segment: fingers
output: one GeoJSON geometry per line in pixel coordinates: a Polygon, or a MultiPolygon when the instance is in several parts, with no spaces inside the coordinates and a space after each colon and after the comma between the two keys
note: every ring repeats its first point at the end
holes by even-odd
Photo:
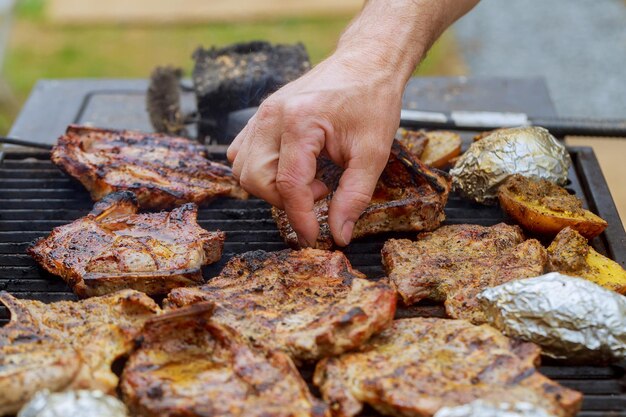
{"type": "Polygon", "coordinates": [[[349,245],[355,224],[371,200],[376,184],[388,158],[384,155],[375,157],[373,161],[351,159],[341,178],[337,189],[330,204],[328,221],[333,238],[338,245],[343,246],[349,245]]]}
{"type": "Polygon", "coordinates": [[[309,117],[303,117],[296,111],[302,107],[292,104],[288,107],[278,99],[274,100],[270,98],[263,103],[256,114],[237,137],[228,150],[228,157],[233,166],[233,174],[245,190],[279,208],[284,209],[289,220],[299,238],[301,246],[313,246],[319,231],[319,225],[313,210],[315,201],[327,195],[329,191],[325,184],[315,178],[317,163],[316,159],[324,146],[326,129],[309,122],[309,117]]]}
{"type": "Polygon", "coordinates": [[[232,165],[240,149],[241,145],[245,140],[248,136],[250,128],[250,125],[254,122],[252,117],[232,142],[227,151],[227,159],[232,165]]]}
{"type": "Polygon", "coordinates": [[[241,139],[233,161],[233,174],[239,181],[241,185],[245,190],[277,207],[282,209],[283,205],[275,184],[275,179],[277,174],[280,143],[281,126],[275,113],[269,113],[261,107],[259,111],[263,117],[253,118],[242,133],[241,139]]]}
{"type": "Polygon", "coordinates": [[[319,231],[319,224],[313,209],[315,200],[328,193],[325,184],[315,178],[317,163],[317,157],[324,146],[325,134],[323,129],[313,128],[296,133],[287,131],[282,135],[280,154],[276,179],[276,187],[282,200],[285,211],[291,225],[298,236],[300,245],[305,247],[314,245],[317,239],[319,231]]]}

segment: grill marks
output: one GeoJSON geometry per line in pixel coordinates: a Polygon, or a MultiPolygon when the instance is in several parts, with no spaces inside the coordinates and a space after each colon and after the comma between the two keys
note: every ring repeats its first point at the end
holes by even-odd
{"type": "MultiPolygon", "coordinates": [[[[20,190],[20,195],[8,198],[0,191],[0,264],[1,268],[0,287],[20,297],[34,298],[50,302],[75,298],[72,292],[63,282],[41,270],[37,271],[35,262],[24,253],[33,238],[45,236],[60,223],[67,223],[87,214],[93,205],[84,189],[70,180],[50,162],[48,153],[38,151],[33,153],[6,152],[0,166],[0,189],[20,190]],[[41,226],[32,227],[34,221],[42,220],[56,222],[48,227],[41,226]],[[58,195],[55,190],[63,190],[58,195]]],[[[205,268],[204,277],[217,276],[229,257],[245,252],[259,249],[278,250],[286,248],[270,215],[270,208],[265,202],[258,200],[217,199],[208,206],[200,209],[198,215],[200,226],[211,231],[218,227],[228,233],[222,260],[205,268]]],[[[626,406],[626,397],[623,384],[624,368],[620,366],[604,367],[564,366],[552,363],[541,368],[541,372],[565,385],[586,393],[580,417],[596,417],[610,413],[620,416],[626,406]]],[[[488,226],[506,220],[498,207],[487,207],[461,199],[454,192],[450,196],[446,209],[447,224],[473,223],[488,226]]],[[[345,251],[352,265],[371,279],[384,275],[381,265],[380,251],[389,234],[354,241],[345,251]]],[[[441,315],[442,306],[420,303],[415,306],[398,308],[398,316],[413,317],[426,311],[441,315]]],[[[588,203],[580,184],[578,171],[572,171],[570,177],[573,183],[569,187],[588,203]]],[[[6,309],[0,305],[0,324],[5,323],[9,315],[6,309]]],[[[595,246],[600,252],[607,253],[602,241],[594,241],[595,246]]],[[[414,239],[414,233],[406,236],[414,239]]],[[[373,415],[369,408],[367,416],[373,415]]],[[[577,152],[572,155],[577,160],[577,152]]]]}
{"type": "Polygon", "coordinates": [[[133,339],[137,336],[145,321],[159,312],[159,307],[147,295],[131,290],[127,290],[103,297],[96,297],[79,302],[65,301],[49,304],[28,300],[19,300],[5,292],[0,292],[0,301],[11,310],[11,322],[0,330],[0,409],[0,415],[13,414],[40,389],[48,389],[54,392],[66,389],[98,389],[112,394],[117,386],[117,377],[111,370],[111,365],[116,359],[129,353],[133,347],[133,339]]]}
{"type": "Polygon", "coordinates": [[[201,266],[215,262],[221,258],[224,236],[223,232],[208,232],[196,225],[197,207],[193,204],[187,204],[168,212],[137,214],[138,207],[134,195],[129,192],[117,192],[109,195],[97,203],[88,215],[69,224],[55,229],[47,238],[38,240],[27,252],[48,271],[61,277],[73,288],[77,295],[84,297],[109,293],[125,288],[132,288],[151,294],[165,294],[175,287],[202,283],[201,266]]]}
{"type": "Polygon", "coordinates": [[[206,160],[206,153],[201,145],[189,139],[129,131],[120,131],[74,126],[69,126],[65,135],[61,136],[51,155],[52,161],[68,174],[81,182],[90,192],[95,202],[111,192],[125,190],[134,192],[142,208],[164,209],[191,202],[202,204],[217,196],[229,196],[246,199],[247,195],[233,178],[228,166],[206,160]]]}
{"type": "Polygon", "coordinates": [[[383,413],[400,416],[431,416],[444,406],[462,405],[479,398],[489,401],[507,402],[526,401],[543,408],[551,414],[562,417],[576,415],[583,397],[578,393],[560,386],[535,371],[540,351],[535,345],[514,343],[489,326],[474,326],[465,321],[416,318],[394,321],[391,327],[376,335],[355,351],[321,361],[316,367],[314,381],[327,401],[332,404],[338,416],[350,417],[359,413],[365,403],[383,413]]]}
{"type": "Polygon", "coordinates": [[[467,319],[477,324],[486,322],[484,316],[476,300],[476,295],[485,288],[495,286],[513,280],[537,276],[543,274],[547,261],[546,249],[536,239],[525,240],[520,228],[501,223],[490,227],[475,225],[460,225],[444,226],[432,232],[420,234],[416,242],[403,239],[391,239],[386,242],[382,250],[383,262],[392,283],[406,304],[411,304],[426,298],[443,301],[450,317],[467,319]]]}
{"type": "Polygon", "coordinates": [[[231,259],[218,277],[212,279],[205,285],[199,288],[175,288],[163,303],[168,307],[177,308],[209,300],[216,304],[213,320],[224,325],[230,325],[251,341],[270,348],[284,351],[297,361],[315,360],[325,356],[337,354],[356,347],[389,324],[395,314],[396,294],[386,282],[372,282],[365,279],[364,275],[353,269],[345,256],[340,252],[331,252],[313,249],[298,251],[285,250],[277,252],[252,251],[231,259]]]}
{"type": "MultiPolygon", "coordinates": [[[[394,141],[389,160],[376,186],[371,201],[356,223],[353,234],[354,239],[386,232],[401,232],[435,230],[445,218],[444,209],[446,205],[451,185],[450,178],[446,173],[426,166],[409,152],[398,141],[394,141]]],[[[325,158],[318,158],[318,178],[326,184],[331,192],[329,196],[315,203],[314,211],[320,226],[320,231],[315,247],[321,249],[329,249],[334,245],[328,222],[329,207],[333,192],[337,187],[343,170],[325,158]]],[[[290,224],[286,214],[283,210],[273,208],[272,213],[282,237],[290,247],[299,248],[298,237],[290,224]]]]}
{"type": "Polygon", "coordinates": [[[248,342],[227,326],[217,324],[211,317],[212,303],[201,303],[163,315],[147,323],[139,349],[129,359],[123,374],[121,387],[125,400],[133,412],[144,417],[193,416],[298,417],[320,417],[329,416],[327,407],[312,396],[291,360],[285,353],[254,349],[248,342]]]}

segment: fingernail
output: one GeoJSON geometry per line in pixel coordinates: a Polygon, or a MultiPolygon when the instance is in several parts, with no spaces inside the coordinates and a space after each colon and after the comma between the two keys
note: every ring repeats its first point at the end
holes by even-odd
{"type": "Polygon", "coordinates": [[[344,245],[348,245],[349,244],[351,240],[355,222],[348,220],[343,225],[341,231],[341,237],[344,243],[344,245]]]}

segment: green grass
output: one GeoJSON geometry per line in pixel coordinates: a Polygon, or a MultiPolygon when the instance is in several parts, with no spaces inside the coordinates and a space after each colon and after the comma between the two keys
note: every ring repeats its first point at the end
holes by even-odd
{"type": "MultiPolygon", "coordinates": [[[[5,63],[4,76],[15,98],[11,104],[0,104],[0,134],[6,132],[35,82],[42,78],[105,77],[146,78],[155,66],[170,64],[181,66],[189,73],[192,65],[191,54],[198,46],[225,45],[229,43],[259,39],[282,43],[304,42],[313,62],[317,63],[333,51],[340,33],[349,21],[350,17],[287,19],[272,21],[234,23],[208,23],[204,25],[145,25],[141,26],[121,25],[59,26],[45,20],[45,0],[21,0],[18,4],[7,57],[5,63]]],[[[454,41],[452,36],[445,37],[431,52],[418,71],[422,74],[459,74],[459,65],[454,60],[454,41]]]]}

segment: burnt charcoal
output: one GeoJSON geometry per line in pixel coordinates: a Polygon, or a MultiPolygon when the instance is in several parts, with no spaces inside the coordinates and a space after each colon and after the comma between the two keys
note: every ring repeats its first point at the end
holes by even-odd
{"type": "Polygon", "coordinates": [[[184,136],[188,136],[184,121],[184,117],[181,112],[180,103],[180,79],[182,76],[182,69],[167,66],[165,67],[156,67],[153,71],[150,77],[150,84],[147,92],[146,101],[146,105],[152,125],[156,132],[184,136]]]}
{"type": "Polygon", "coordinates": [[[228,113],[245,108],[258,106],[263,99],[287,83],[297,78],[310,69],[311,65],[305,47],[300,43],[292,45],[275,45],[262,41],[236,44],[222,48],[198,49],[193,54],[195,64],[192,77],[197,98],[198,113],[202,121],[199,126],[199,138],[208,136],[218,140],[224,139],[228,113]]]}

